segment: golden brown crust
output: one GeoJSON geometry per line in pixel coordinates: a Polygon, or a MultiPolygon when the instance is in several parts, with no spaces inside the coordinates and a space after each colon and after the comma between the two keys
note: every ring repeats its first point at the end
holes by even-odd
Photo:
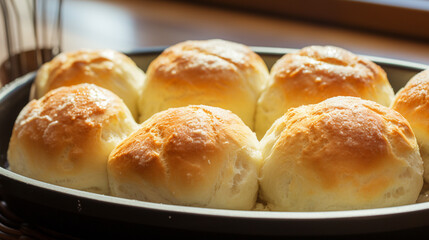
{"type": "MultiPolygon", "coordinates": [[[[219,111],[213,113],[213,108],[191,106],[188,108],[170,109],[155,115],[143,124],[139,130],[119,145],[111,155],[109,165],[120,168],[119,172],[133,172],[135,174],[155,183],[163,179],[169,179],[170,184],[177,184],[185,186],[191,186],[191,181],[195,184],[202,184],[208,176],[204,174],[217,171],[215,170],[222,165],[219,160],[223,143],[228,141],[223,129],[223,122],[226,120],[219,120],[217,115],[220,114],[225,117],[231,118],[231,116],[226,115],[219,111]],[[184,180],[189,181],[188,183],[180,183],[184,180]],[[210,161],[210,159],[217,159],[218,161],[210,161]],[[206,170],[211,167],[213,170],[206,170]],[[175,170],[170,172],[170,168],[175,170]]],[[[234,118],[231,120],[239,123],[239,120],[234,118]]]]}
{"type": "Polygon", "coordinates": [[[32,98],[39,98],[51,90],[64,86],[69,86],[84,83],[94,84],[105,88],[113,92],[123,99],[136,119],[138,116],[138,110],[136,106],[140,91],[145,76],[143,71],[136,66],[136,65],[129,57],[122,53],[111,49],[82,49],[75,51],[65,52],[58,55],[50,61],[44,64],[39,70],[36,77],[32,91],[32,98]]]}
{"type": "MultiPolygon", "coordinates": [[[[36,156],[43,156],[42,152],[48,153],[52,156],[60,156],[62,153],[67,155],[66,159],[70,160],[72,165],[78,168],[85,164],[84,159],[95,151],[91,146],[96,146],[100,140],[102,127],[110,121],[121,119],[118,114],[121,112],[125,115],[128,110],[120,99],[116,95],[105,89],[97,87],[91,84],[81,84],[68,87],[61,87],[49,92],[42,98],[38,100],[32,100],[23,110],[16,121],[13,131],[13,138],[18,138],[12,142],[18,141],[29,155],[36,156]]],[[[47,158],[29,158],[30,161],[38,161],[34,165],[42,164],[44,167],[55,169],[65,163],[55,158],[45,157],[47,158]]]]}
{"type": "MultiPolygon", "coordinates": [[[[304,133],[309,137],[302,149],[301,161],[305,168],[311,169],[312,173],[317,175],[327,188],[333,187],[338,184],[342,177],[349,175],[362,174],[367,174],[373,171],[377,168],[388,165],[388,161],[394,160],[389,156],[392,150],[386,135],[394,134],[400,137],[404,137],[403,141],[404,145],[399,146],[404,152],[407,147],[409,151],[414,147],[412,143],[414,136],[407,122],[398,114],[392,111],[387,111],[369,101],[362,104],[351,99],[343,98],[335,101],[332,99],[317,105],[309,105],[305,111],[309,114],[300,116],[299,130],[285,130],[278,141],[287,144],[290,140],[286,139],[296,134],[304,133]],[[401,128],[393,128],[387,134],[386,125],[386,121],[392,121],[401,128]]],[[[295,113],[293,109],[288,113],[289,121],[296,121],[294,117],[289,117],[295,113]]],[[[282,148],[284,147],[280,144],[275,147],[282,148]]]]}
{"type": "Polygon", "coordinates": [[[283,90],[287,96],[295,95],[295,98],[299,98],[302,104],[317,103],[330,97],[339,96],[355,96],[370,99],[375,97],[377,90],[376,84],[389,84],[385,73],[383,69],[374,63],[341,48],[330,46],[311,46],[302,49],[295,53],[288,54],[283,57],[273,66],[272,71],[274,80],[283,90]]]}
{"type": "Polygon", "coordinates": [[[429,125],[427,121],[429,117],[429,69],[419,73],[409,80],[407,84],[396,94],[394,102],[392,104],[392,108],[399,112],[407,118],[413,124],[424,126],[429,133],[429,125]]]}
{"type": "MultiPolygon", "coordinates": [[[[81,50],[64,53],[53,59],[44,67],[48,68],[44,70],[49,72],[47,80],[47,91],[63,86],[68,86],[80,83],[89,83],[96,84],[102,79],[108,79],[112,77],[111,74],[112,74],[116,64],[129,64],[135,66],[135,63],[129,58],[121,53],[109,49],[93,50],[81,50]]],[[[38,98],[44,95],[39,93],[38,98]]]]}
{"type": "Polygon", "coordinates": [[[259,138],[262,138],[265,133],[274,121],[285,113],[290,108],[308,104],[315,104],[331,97],[340,96],[352,96],[374,101],[389,107],[394,96],[393,90],[384,71],[380,66],[365,58],[354,54],[344,49],[332,46],[308,46],[296,52],[286,54],[275,63],[271,70],[270,80],[268,86],[262,93],[258,101],[256,116],[255,130],[259,138]]]}
{"type": "Polygon", "coordinates": [[[420,146],[420,152],[424,161],[425,171],[425,181],[429,183],[429,154],[428,150],[429,142],[429,125],[428,121],[429,117],[429,68],[413,76],[408,82],[396,95],[393,103],[392,104],[392,108],[404,116],[410,123],[416,136],[418,142],[420,146]]]}
{"type": "Polygon", "coordinates": [[[253,128],[253,118],[256,101],[268,77],[268,70],[263,60],[247,46],[232,42],[216,39],[197,41],[187,41],[179,43],[168,48],[148,65],[147,76],[140,103],[141,122],[147,119],[155,113],[173,107],[179,107],[191,104],[201,104],[225,108],[240,116],[249,127],[253,128]]]}
{"type": "Polygon", "coordinates": [[[121,99],[116,95],[108,90],[92,84],[79,84],[67,87],[62,87],[52,90],[41,98],[30,102],[23,108],[15,122],[7,153],[10,170],[22,175],[45,182],[75,189],[105,194],[109,194],[109,186],[107,176],[107,164],[108,156],[113,148],[123,139],[136,129],[137,125],[130,111],[121,99]]]}
{"type": "Polygon", "coordinates": [[[265,158],[265,164],[261,174],[262,190],[275,208],[286,210],[318,210],[355,209],[372,207],[397,205],[397,199],[387,199],[390,191],[397,188],[410,194],[404,198],[408,204],[416,200],[422,183],[422,164],[414,134],[408,122],[397,112],[373,102],[354,97],[334,97],[317,104],[303,106],[291,109],[273,125],[261,142],[265,158]],[[274,189],[279,185],[278,181],[289,182],[288,192],[282,193],[271,193],[268,191],[281,191],[285,189],[274,189]],[[270,194],[288,196],[290,200],[283,202],[270,194]],[[320,196],[319,203],[313,202],[311,206],[304,204],[315,200],[320,196]],[[299,198],[306,199],[302,204],[297,202],[299,198]],[[413,186],[407,186],[406,181],[412,182],[413,186]],[[334,196],[338,199],[332,199],[328,200],[334,196]]]}
{"type": "Polygon", "coordinates": [[[217,40],[197,41],[187,41],[174,45],[166,50],[156,59],[152,62],[148,69],[148,73],[159,82],[165,82],[167,85],[172,84],[177,84],[177,82],[193,85],[200,87],[204,87],[216,85],[225,89],[239,83],[241,77],[241,71],[249,71],[249,69],[255,69],[259,68],[258,64],[262,63],[260,56],[244,45],[215,39],[217,40]]]}
{"type": "MultiPolygon", "coordinates": [[[[126,183],[137,184],[143,187],[138,194],[145,196],[144,200],[157,201],[164,192],[168,193],[161,202],[190,205],[227,208],[228,204],[235,205],[235,200],[231,199],[230,203],[220,203],[215,199],[228,197],[216,196],[216,194],[222,194],[223,182],[233,182],[233,178],[241,175],[248,183],[246,191],[250,191],[250,197],[247,193],[239,202],[244,200],[245,204],[237,205],[236,208],[248,208],[252,207],[256,198],[257,181],[256,169],[259,161],[249,156],[243,159],[237,156],[243,151],[257,151],[257,139],[247,126],[235,115],[223,109],[199,105],[192,105],[187,107],[171,108],[156,114],[142,124],[141,128],[120,144],[113,150],[109,158],[108,167],[112,184],[120,186],[126,183]],[[233,169],[242,163],[247,167],[237,176],[233,169]],[[147,184],[156,190],[156,195],[143,186],[147,184]]],[[[238,185],[241,180],[235,179],[238,185]]],[[[228,190],[235,186],[227,186],[228,190]]],[[[231,189],[229,194],[234,194],[231,189]]]]}

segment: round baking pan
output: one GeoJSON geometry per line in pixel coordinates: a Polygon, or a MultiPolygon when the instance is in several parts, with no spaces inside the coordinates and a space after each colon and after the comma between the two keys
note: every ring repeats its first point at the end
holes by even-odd
{"type": "MultiPolygon", "coordinates": [[[[16,117],[28,101],[31,85],[35,77],[35,73],[31,73],[16,80],[0,89],[0,195],[14,212],[24,218],[76,236],[109,237],[115,238],[122,237],[131,238],[131,236],[166,235],[176,236],[185,235],[208,236],[230,235],[243,236],[299,236],[303,237],[320,236],[339,236],[360,234],[385,233],[425,227],[429,227],[429,202],[396,207],[362,210],[322,212],[279,212],[223,210],[150,203],[85,192],[57,186],[28,178],[14,173],[8,170],[7,151],[9,140],[16,117]]],[[[429,67],[421,64],[367,56],[385,70],[395,91],[399,90],[413,75],[429,67]]],[[[155,48],[135,50],[127,53],[145,72],[150,62],[165,48],[155,48]]],[[[252,47],[264,59],[269,67],[284,54],[295,51],[295,49],[261,47],[252,47]]]]}

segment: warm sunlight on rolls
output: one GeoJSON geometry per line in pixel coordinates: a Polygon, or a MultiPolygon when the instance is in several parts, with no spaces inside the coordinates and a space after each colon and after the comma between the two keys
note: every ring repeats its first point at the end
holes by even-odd
{"type": "Polygon", "coordinates": [[[423,184],[423,166],[415,136],[408,122],[396,111],[373,102],[354,97],[334,97],[320,103],[293,108],[275,122],[261,141],[261,148],[264,161],[260,177],[260,196],[269,209],[283,211],[322,211],[364,209],[396,206],[415,203],[423,184]]]}
{"type": "Polygon", "coordinates": [[[244,122],[230,111],[219,108],[200,105],[194,105],[185,107],[173,108],[155,114],[141,125],[140,129],[126,139],[115,148],[110,156],[108,163],[108,171],[112,195],[121,197],[153,202],[180,205],[216,208],[249,210],[253,208],[256,201],[258,189],[258,171],[261,163],[261,159],[256,136],[244,122]]]}
{"type": "Polygon", "coordinates": [[[138,126],[129,110],[120,98],[111,92],[105,89],[92,84],[81,84],[72,86],[56,88],[37,100],[33,100],[26,105],[16,120],[9,146],[8,155],[9,164],[12,171],[34,179],[66,187],[104,194],[109,194],[109,188],[106,169],[108,156],[117,143],[126,137],[138,126]]]}
{"type": "Polygon", "coordinates": [[[264,87],[268,78],[268,70],[262,58],[245,45],[218,39],[196,41],[187,41],[171,46],[158,56],[149,66],[147,72],[147,77],[139,104],[141,116],[140,123],[154,114],[172,107],[178,107],[196,104],[201,104],[219,107],[229,110],[236,114],[253,130],[255,107],[261,91],[264,87]]]}
{"type": "Polygon", "coordinates": [[[394,96],[393,90],[389,82],[383,69],[376,64],[365,58],[361,57],[341,48],[332,46],[308,46],[296,52],[287,54],[280,58],[271,69],[271,73],[269,83],[266,89],[262,93],[257,106],[255,129],[258,138],[261,139],[265,133],[277,118],[281,117],[289,108],[309,104],[317,103],[331,97],[340,96],[353,96],[377,102],[385,106],[389,106],[394,96]]]}
{"type": "Polygon", "coordinates": [[[429,69],[419,73],[409,80],[405,87],[400,90],[395,97],[394,103],[392,104],[392,108],[402,114],[410,123],[416,136],[420,148],[420,152],[423,159],[425,172],[424,177],[426,182],[429,183],[429,69]]]}
{"type": "Polygon", "coordinates": [[[144,72],[125,54],[109,49],[81,49],[81,50],[66,52],[60,54],[50,61],[44,64],[39,70],[32,90],[33,94],[32,98],[40,98],[50,90],[63,86],[68,86],[83,83],[91,83],[105,88],[113,92],[121,98],[129,108],[134,117],[138,119],[138,110],[137,103],[145,76],[144,72]]]}
{"type": "MultiPolygon", "coordinates": [[[[60,54],[39,69],[30,94],[31,101],[24,107],[15,122],[7,156],[11,171],[34,179],[66,187],[130,199],[165,204],[222,209],[265,211],[326,211],[366,209],[405,205],[429,200],[429,69],[418,74],[395,95],[386,73],[380,66],[364,57],[335,46],[309,46],[295,51],[267,48],[258,48],[220,39],[183,41],[159,51],[140,52],[128,55],[107,49],[97,50],[84,49],[60,54]]],[[[396,74],[389,66],[387,74],[396,74]]],[[[393,75],[395,82],[402,76],[393,75]]]]}

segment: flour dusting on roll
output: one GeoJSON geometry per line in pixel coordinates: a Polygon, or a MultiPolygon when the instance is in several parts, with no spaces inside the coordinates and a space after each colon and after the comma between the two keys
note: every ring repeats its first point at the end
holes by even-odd
{"type": "Polygon", "coordinates": [[[410,79],[408,83],[396,94],[395,99],[392,105],[392,108],[402,114],[409,122],[416,136],[419,146],[420,152],[423,159],[425,172],[424,173],[425,181],[429,184],[429,69],[419,73],[410,79]]]}
{"type": "Polygon", "coordinates": [[[422,161],[414,134],[407,120],[394,110],[371,101],[353,97],[334,97],[317,104],[305,105],[291,109],[275,122],[261,141],[261,148],[264,164],[261,169],[260,184],[260,195],[262,200],[266,202],[269,209],[280,211],[322,211],[364,209],[396,206],[415,203],[423,186],[423,168],[422,161]]]}
{"type": "Polygon", "coordinates": [[[260,140],[277,118],[281,117],[289,108],[296,107],[307,104],[312,104],[320,102],[328,98],[338,96],[353,96],[377,102],[385,106],[390,106],[394,96],[394,92],[383,69],[371,61],[363,57],[354,54],[342,48],[331,46],[308,46],[296,52],[285,55],[276,62],[271,70],[269,83],[258,101],[256,116],[255,130],[260,140]]]}
{"type": "Polygon", "coordinates": [[[179,43],[168,48],[149,65],[147,72],[147,77],[139,104],[141,116],[140,123],[157,113],[168,108],[202,104],[227,109],[236,114],[253,130],[256,103],[261,91],[265,87],[268,76],[268,70],[262,58],[245,45],[233,42],[218,39],[189,41],[179,43]]]}
{"type": "Polygon", "coordinates": [[[112,151],[108,163],[108,171],[112,195],[127,198],[160,203],[213,208],[250,210],[255,206],[258,189],[258,172],[261,162],[261,157],[256,136],[242,120],[230,111],[215,107],[200,105],[192,105],[184,107],[173,108],[157,113],[143,123],[140,128],[121,143],[112,151]]]}
{"type": "Polygon", "coordinates": [[[68,86],[83,83],[91,83],[105,88],[111,91],[120,97],[129,108],[135,118],[138,119],[138,110],[137,103],[144,80],[145,76],[144,72],[126,55],[117,51],[109,49],[83,49],[79,50],[61,53],[41,67],[38,72],[33,86],[31,98],[39,98],[51,90],[63,86],[68,86]]]}
{"type": "Polygon", "coordinates": [[[61,87],[50,91],[39,99],[30,101],[20,113],[15,123],[9,145],[8,154],[8,159],[11,171],[38,180],[66,187],[104,194],[108,194],[109,190],[106,167],[109,154],[116,145],[138,127],[128,108],[121,99],[110,91],[92,84],[80,84],[67,87],[61,87]]]}

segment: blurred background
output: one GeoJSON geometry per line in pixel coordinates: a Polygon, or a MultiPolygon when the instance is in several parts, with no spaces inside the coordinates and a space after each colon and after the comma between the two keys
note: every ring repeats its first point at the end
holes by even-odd
{"type": "Polygon", "coordinates": [[[251,46],[261,46],[295,48],[300,48],[310,45],[335,45],[346,49],[355,53],[415,62],[429,65],[429,0],[400,1],[396,0],[361,1],[329,0],[304,0],[300,1],[284,0],[194,0],[160,0],[156,1],[142,0],[0,0],[3,15],[0,21],[0,59],[3,74],[17,58],[5,64],[6,61],[18,53],[35,49],[40,52],[33,52],[36,66],[61,51],[68,51],[84,48],[110,48],[125,52],[147,47],[168,46],[181,41],[216,38],[239,42],[251,46]]]}

